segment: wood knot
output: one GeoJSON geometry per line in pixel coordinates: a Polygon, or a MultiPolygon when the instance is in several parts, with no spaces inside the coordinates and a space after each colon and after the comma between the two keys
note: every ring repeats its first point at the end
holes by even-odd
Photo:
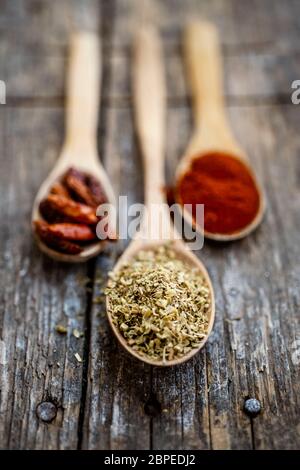
{"type": "Polygon", "coordinates": [[[55,418],[57,414],[57,409],[56,405],[51,402],[47,401],[43,402],[41,402],[37,407],[36,411],[38,418],[45,422],[49,423],[53,421],[55,418]]]}
{"type": "Polygon", "coordinates": [[[260,413],[261,409],[261,404],[259,400],[255,398],[248,398],[247,400],[246,398],[244,405],[244,409],[245,413],[249,415],[250,417],[254,417],[258,415],[260,413]]]}

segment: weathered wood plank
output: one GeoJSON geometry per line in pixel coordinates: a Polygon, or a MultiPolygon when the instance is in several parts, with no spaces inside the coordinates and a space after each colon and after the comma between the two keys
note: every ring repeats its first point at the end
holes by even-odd
{"type": "Polygon", "coordinates": [[[57,157],[62,137],[62,110],[24,109],[12,109],[7,106],[0,106],[1,124],[1,218],[2,222],[1,239],[1,313],[0,317],[1,345],[0,383],[1,397],[0,448],[76,448],[82,383],[82,366],[73,355],[77,352],[83,357],[84,338],[76,339],[72,334],[73,327],[84,332],[85,324],[86,288],[79,280],[86,277],[87,266],[63,266],[44,258],[35,246],[31,233],[30,220],[32,203],[36,191],[57,157]],[[46,402],[56,405],[44,415],[45,421],[37,417],[37,405],[46,402]],[[69,331],[67,335],[60,335],[54,330],[57,323],[65,325],[69,331]],[[53,410],[56,415],[50,425],[47,421],[53,410]]]}
{"type": "MultiPolygon", "coordinates": [[[[38,98],[43,104],[51,106],[51,97],[61,101],[64,94],[64,80],[68,37],[73,30],[79,27],[97,31],[99,27],[99,3],[95,0],[90,0],[85,6],[65,0],[61,2],[22,2],[4,2],[5,6],[0,29],[3,39],[0,52],[1,78],[6,81],[8,98],[16,99],[38,98]]],[[[282,12],[281,2],[276,1],[273,8],[282,19],[283,32],[278,47],[273,39],[263,41],[258,49],[251,41],[239,47],[241,39],[240,23],[243,31],[253,31],[257,26],[256,17],[263,17],[263,24],[269,23],[265,2],[259,2],[257,13],[245,14],[248,2],[225,2],[196,2],[186,9],[188,17],[194,10],[204,8],[219,27],[224,50],[225,79],[225,93],[231,97],[270,97],[289,93],[291,83],[298,74],[299,48],[295,50],[291,45],[298,44],[292,37],[298,26],[293,16],[293,8],[287,8],[282,12]],[[232,40],[228,45],[228,28],[231,32],[232,40]]],[[[109,45],[110,41],[102,36],[105,47],[104,52],[106,56],[111,54],[114,81],[107,99],[130,99],[130,93],[128,76],[130,69],[129,45],[138,14],[130,1],[123,0],[117,6],[117,18],[114,37],[122,39],[122,47],[116,44],[112,51],[109,45]],[[119,18],[125,7],[126,12],[119,18]]],[[[150,4],[138,2],[154,18],[154,22],[161,26],[165,47],[165,56],[168,67],[168,93],[171,99],[185,99],[186,94],[183,65],[180,51],[181,31],[187,14],[181,16],[179,3],[179,11],[171,9],[171,20],[160,19],[157,9],[164,8],[165,2],[154,2],[150,4]]],[[[109,12],[103,19],[104,28],[110,28],[113,2],[109,5],[109,12]]],[[[137,12],[142,7],[138,5],[137,12]]]]}
{"type": "Polygon", "coordinates": [[[47,48],[49,54],[62,51],[68,42],[69,35],[75,30],[80,29],[84,29],[98,31],[99,27],[101,2],[97,0],[86,0],[83,2],[80,0],[41,1],[37,0],[1,0],[0,32],[8,39],[12,39],[15,45],[21,48],[23,44],[28,53],[37,51],[41,48],[47,48]]]}
{"type": "MultiPolygon", "coordinates": [[[[239,55],[226,53],[224,60],[225,94],[228,99],[232,99],[235,103],[239,100],[243,103],[243,98],[250,102],[254,100],[259,103],[260,98],[269,99],[290,95],[291,91],[291,82],[297,78],[299,71],[299,54],[278,55],[251,52],[246,54],[239,55]]],[[[55,57],[47,55],[43,51],[26,56],[16,48],[10,46],[10,50],[2,50],[1,61],[6,66],[1,73],[1,79],[6,81],[8,102],[18,103],[16,99],[36,98],[40,100],[43,106],[53,106],[51,99],[61,103],[64,96],[64,84],[67,61],[65,56],[59,56],[55,57]]],[[[131,55],[114,53],[110,58],[113,71],[113,81],[109,92],[104,98],[112,105],[129,104],[131,92],[130,87],[130,71],[131,55]]],[[[177,47],[165,49],[165,60],[167,73],[168,91],[168,98],[179,105],[187,98],[183,59],[177,47]]]]}
{"type": "Polygon", "coordinates": [[[257,124],[260,128],[260,135],[263,135],[261,153],[269,204],[269,208],[264,236],[261,245],[269,247],[263,255],[256,249],[251,261],[256,267],[259,282],[254,280],[263,317],[259,314],[259,310],[254,311],[254,320],[257,325],[249,339],[253,353],[250,360],[250,369],[253,373],[251,388],[261,396],[264,408],[261,418],[254,421],[255,447],[260,448],[276,448],[295,449],[299,448],[300,436],[299,428],[300,416],[299,411],[300,359],[299,270],[300,253],[299,248],[299,205],[300,201],[299,180],[299,157],[300,145],[297,137],[300,114],[300,107],[291,105],[287,107],[267,109],[259,117],[257,124]]]}
{"type": "MultiPolygon", "coordinates": [[[[281,99],[290,100],[292,82],[296,79],[299,73],[299,55],[276,55],[260,54],[251,52],[246,54],[224,54],[224,80],[225,96],[229,103],[238,104],[261,104],[261,100],[276,100],[281,99]]],[[[187,89],[183,58],[178,48],[165,48],[165,57],[166,78],[168,85],[168,98],[175,107],[184,105],[190,93],[187,89]]],[[[111,105],[129,105],[131,93],[130,74],[131,55],[126,54],[117,54],[111,56],[112,78],[112,85],[108,98],[111,105]]]]}
{"type": "MultiPolygon", "coordinates": [[[[98,449],[147,449],[150,445],[150,418],[145,412],[144,408],[151,394],[150,381],[150,367],[145,366],[138,361],[134,361],[118,347],[110,329],[106,317],[102,291],[106,282],[107,271],[112,267],[116,254],[100,257],[97,264],[93,299],[94,303],[91,313],[91,334],[89,378],[87,394],[83,448],[98,449]]],[[[143,200],[142,190],[141,163],[136,151],[133,135],[131,116],[129,110],[104,109],[105,126],[105,145],[103,151],[103,160],[117,195],[128,195],[128,205],[143,200]]],[[[117,250],[120,254],[127,241],[119,241],[117,250]]],[[[122,224],[126,224],[126,214],[121,214],[122,224]]]]}
{"type": "Polygon", "coordinates": [[[99,30],[99,2],[95,0],[84,2],[65,0],[58,2],[42,2],[18,0],[8,1],[2,0],[1,5],[0,32],[1,38],[0,61],[1,79],[6,81],[7,102],[15,106],[24,103],[26,108],[1,107],[2,152],[1,191],[3,230],[1,237],[3,244],[3,256],[1,260],[1,277],[5,288],[1,294],[1,403],[0,445],[4,448],[77,448],[81,425],[81,410],[87,337],[86,311],[89,306],[86,277],[90,270],[89,266],[63,266],[45,259],[34,246],[29,222],[32,202],[36,191],[57,158],[62,143],[63,129],[63,110],[57,107],[57,102],[62,103],[65,69],[66,45],[71,32],[79,28],[99,30]],[[54,330],[57,323],[67,325],[68,332],[66,336],[60,335],[54,330]],[[72,333],[75,327],[85,335],[78,340],[72,333]],[[49,100],[36,102],[32,98],[50,98],[49,100]],[[75,352],[81,356],[83,363],[76,361],[75,352]],[[42,108],[47,102],[52,109],[42,108]],[[21,102],[15,98],[25,98],[21,102]]]}
{"type": "Polygon", "coordinates": [[[185,21],[199,17],[205,18],[214,22],[220,29],[224,44],[229,47],[242,48],[251,46],[259,48],[264,45],[273,43],[273,47],[278,48],[285,46],[294,47],[297,40],[297,32],[299,28],[299,2],[291,0],[284,2],[277,0],[250,0],[246,1],[234,0],[187,0],[183,1],[179,0],[145,0],[141,2],[136,0],[116,0],[116,20],[115,24],[113,42],[116,47],[123,47],[130,44],[130,38],[137,24],[149,22],[154,24],[161,29],[166,41],[175,41],[185,21]]]}
{"type": "MultiPolygon", "coordinates": [[[[16,98],[61,98],[64,94],[64,80],[66,68],[67,47],[71,33],[79,29],[98,32],[100,20],[100,2],[96,0],[88,0],[84,2],[77,0],[49,1],[21,0],[7,1],[3,0],[1,5],[0,32],[1,41],[0,60],[1,79],[6,81],[7,87],[7,96],[13,98],[13,104],[16,98]]],[[[52,106],[50,100],[41,103],[52,106]]]]}
{"type": "MultiPolygon", "coordinates": [[[[107,278],[107,272],[111,269],[117,254],[121,253],[128,241],[121,240],[115,249],[98,259],[95,272],[93,298],[90,322],[91,330],[90,353],[83,433],[81,447],[92,449],[148,449],[151,444],[151,420],[147,406],[151,397],[151,380],[150,369],[137,361],[133,361],[118,347],[107,322],[103,292],[107,278]]],[[[113,185],[116,195],[128,195],[128,205],[139,202],[143,199],[143,183],[141,162],[136,150],[135,142],[133,136],[133,128],[130,110],[111,109],[103,104],[111,88],[111,70],[109,60],[104,56],[104,77],[103,86],[104,96],[101,107],[101,133],[99,137],[99,146],[102,159],[113,185]]],[[[126,223],[127,219],[125,213],[120,215],[122,228],[126,223]]],[[[111,30],[107,29],[105,34],[110,35],[111,30]]]]}
{"type": "Polygon", "coordinates": [[[205,350],[187,364],[171,370],[152,369],[132,360],[119,349],[109,329],[101,297],[107,273],[126,243],[120,242],[115,253],[109,251],[94,264],[78,267],[60,266],[42,257],[33,246],[28,221],[35,191],[55,160],[62,140],[63,111],[55,105],[62,96],[67,37],[76,26],[99,27],[98,1],[80,2],[42,2],[16,0],[3,2],[0,21],[1,46],[0,53],[1,73],[5,72],[9,95],[21,98],[47,98],[52,109],[0,107],[1,133],[0,141],[2,218],[0,276],[2,286],[0,312],[0,447],[5,448],[99,448],[122,449],[147,448],[165,449],[224,448],[298,448],[300,443],[299,386],[300,323],[299,318],[299,166],[297,157],[300,152],[297,126],[300,106],[255,106],[256,102],[240,108],[234,98],[288,95],[290,81],[298,77],[296,33],[299,29],[299,2],[261,1],[165,1],[138,2],[121,0],[110,3],[101,27],[108,33],[103,38],[106,48],[104,93],[99,139],[99,148],[117,194],[129,194],[129,203],[143,201],[142,165],[136,146],[131,114],[128,47],[136,18],[151,18],[161,27],[165,46],[170,102],[168,117],[167,177],[169,182],[191,132],[191,113],[186,102],[187,95],[179,47],[181,26],[184,19],[200,13],[216,22],[222,33],[225,58],[225,81],[230,117],[235,133],[247,151],[266,188],[269,206],[264,225],[252,236],[235,244],[219,246],[206,242],[199,255],[208,267],[216,290],[217,314],[215,328],[205,350]],[[259,398],[263,407],[263,413],[251,421],[243,411],[244,400],[249,396],[259,398]],[[87,274],[95,279],[92,296],[94,302],[90,312],[90,295],[83,280],[87,274]],[[36,416],[36,409],[40,402],[50,404],[39,409],[39,416],[51,419],[51,413],[58,414],[49,425],[36,416]],[[68,325],[68,337],[59,336],[54,329],[57,322],[68,325]],[[71,333],[74,326],[86,333],[79,341],[71,333]],[[82,364],[76,363],[75,351],[87,361],[82,364]],[[116,2],[116,17],[112,23],[113,7],[116,2]]]}
{"type": "Polygon", "coordinates": [[[153,419],[153,449],[206,449],[210,448],[210,437],[208,397],[208,388],[206,372],[206,360],[205,353],[199,355],[188,363],[179,367],[173,368],[168,371],[156,368],[153,372],[153,393],[156,398],[158,403],[157,407],[158,413],[153,419]]]}

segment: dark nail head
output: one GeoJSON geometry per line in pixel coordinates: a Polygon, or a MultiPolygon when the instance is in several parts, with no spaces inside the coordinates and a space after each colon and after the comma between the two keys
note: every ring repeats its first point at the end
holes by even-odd
{"type": "Polygon", "coordinates": [[[257,416],[260,412],[261,410],[261,406],[260,401],[254,398],[250,398],[246,400],[245,399],[244,408],[245,413],[252,417],[253,417],[257,416]]]}
{"type": "Polygon", "coordinates": [[[37,410],[36,410],[38,418],[45,422],[49,423],[55,419],[57,412],[57,407],[51,402],[42,402],[37,406],[37,410]]]}

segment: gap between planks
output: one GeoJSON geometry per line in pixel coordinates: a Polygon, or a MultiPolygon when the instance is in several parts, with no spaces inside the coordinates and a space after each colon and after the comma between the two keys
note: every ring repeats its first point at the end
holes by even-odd
{"type": "MultiPolygon", "coordinates": [[[[287,93],[277,93],[279,94],[261,95],[225,95],[226,105],[227,107],[262,106],[280,106],[293,105],[291,98],[291,94],[287,93]]],[[[17,108],[49,108],[64,107],[65,98],[64,96],[42,97],[34,96],[20,97],[8,96],[6,107],[17,108]]],[[[103,107],[114,108],[126,108],[132,106],[132,96],[111,96],[102,98],[103,107]]],[[[188,95],[184,97],[168,97],[167,102],[168,107],[174,109],[189,106],[188,101],[192,98],[188,95]]]]}

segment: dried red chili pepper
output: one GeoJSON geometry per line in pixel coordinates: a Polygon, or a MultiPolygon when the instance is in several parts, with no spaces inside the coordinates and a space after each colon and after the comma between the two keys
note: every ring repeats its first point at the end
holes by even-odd
{"type": "Polygon", "coordinates": [[[87,175],[87,184],[90,190],[94,200],[94,205],[97,207],[101,204],[107,203],[107,198],[105,193],[101,185],[97,179],[93,176],[91,175],[87,175]]]}
{"type": "Polygon", "coordinates": [[[68,219],[78,223],[84,223],[90,225],[96,224],[98,220],[94,208],[84,204],[77,202],[63,196],[49,194],[46,199],[49,209],[61,216],[68,218],[68,219]]]}
{"type": "Polygon", "coordinates": [[[67,187],[76,198],[80,201],[92,207],[96,206],[93,196],[89,188],[85,182],[85,175],[76,170],[72,168],[66,174],[64,178],[64,182],[67,187]]]}
{"type": "Polygon", "coordinates": [[[81,171],[76,168],[72,167],[70,167],[65,174],[65,178],[67,175],[71,175],[75,177],[79,180],[84,183],[86,182],[86,178],[87,176],[85,172],[81,171]]]}
{"type": "Polygon", "coordinates": [[[41,240],[49,247],[54,249],[57,251],[67,254],[77,255],[83,251],[83,247],[68,240],[62,238],[52,233],[49,229],[49,224],[43,221],[35,221],[35,226],[36,232],[41,240]]]}
{"type": "Polygon", "coordinates": [[[70,218],[67,217],[57,212],[57,210],[53,209],[53,205],[47,200],[49,199],[45,199],[40,202],[39,209],[40,213],[44,220],[48,222],[49,223],[54,223],[71,222],[70,218]]]}
{"type": "Polygon", "coordinates": [[[95,233],[90,226],[82,224],[66,223],[59,223],[55,224],[50,224],[48,227],[49,232],[63,239],[80,242],[94,240],[96,237],[95,233]]]}
{"type": "Polygon", "coordinates": [[[67,197],[71,197],[70,196],[67,190],[60,182],[56,182],[51,188],[50,190],[50,194],[54,194],[63,196],[67,197]]]}

